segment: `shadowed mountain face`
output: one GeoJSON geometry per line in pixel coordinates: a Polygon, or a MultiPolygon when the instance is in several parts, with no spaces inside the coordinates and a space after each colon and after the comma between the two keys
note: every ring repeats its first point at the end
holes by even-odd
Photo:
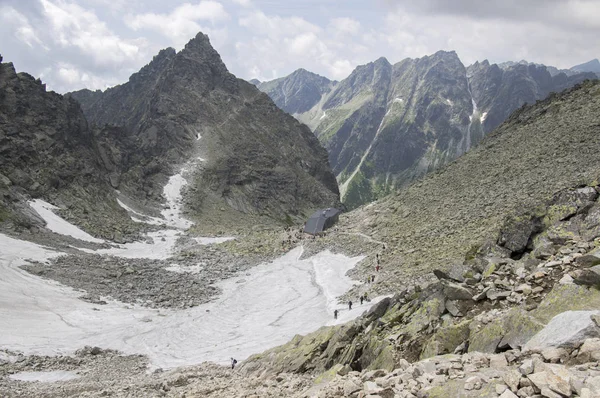
{"type": "Polygon", "coordinates": [[[78,104],[73,100],[52,92],[47,92],[44,84],[25,73],[16,73],[12,63],[0,63],[0,223],[11,230],[22,231],[43,223],[25,202],[33,198],[42,198],[61,206],[65,217],[87,227],[94,235],[112,239],[115,233],[128,233],[129,216],[116,204],[114,192],[110,187],[108,174],[103,167],[98,149],[101,131],[90,128],[78,104]]]}
{"type": "MultiPolygon", "coordinates": [[[[343,201],[352,208],[376,199],[428,172],[448,163],[466,152],[522,105],[544,98],[551,92],[561,91],[595,75],[588,73],[574,73],[571,77],[553,68],[551,73],[546,67],[522,62],[491,65],[486,61],[465,68],[456,53],[441,51],[433,55],[415,59],[406,59],[392,66],[385,58],[356,68],[350,76],[329,89],[323,86],[321,97],[311,109],[302,113],[296,107],[291,113],[311,128],[328,150],[331,164],[339,182],[343,201]]],[[[292,76],[261,84],[261,91],[269,84],[277,82],[277,87],[286,87],[294,83],[298,86],[299,80],[292,76]]],[[[288,90],[285,103],[295,103],[294,93],[302,93],[302,89],[288,90]]],[[[281,107],[280,90],[266,90],[281,107]]]]}
{"type": "Polygon", "coordinates": [[[159,197],[167,177],[186,163],[194,176],[187,197],[188,205],[198,215],[211,213],[226,205],[244,214],[266,215],[280,220],[306,214],[318,207],[335,205],[339,199],[336,181],[329,167],[326,152],[310,130],[277,108],[270,99],[253,85],[230,74],[205,35],[199,34],[178,53],[171,49],[163,50],[146,66],[130,77],[129,82],[102,92],[79,91],[69,94],[79,101],[90,123],[100,126],[118,126],[126,131],[125,137],[114,136],[114,146],[107,146],[106,160],[119,175],[120,185],[134,197],[143,191],[148,199],[159,197]],[[126,155],[120,150],[127,147],[126,155]]]}

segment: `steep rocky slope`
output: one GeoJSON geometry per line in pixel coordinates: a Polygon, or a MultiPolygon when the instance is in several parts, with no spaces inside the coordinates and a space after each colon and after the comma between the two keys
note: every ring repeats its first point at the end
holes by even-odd
{"type": "Polygon", "coordinates": [[[89,229],[93,234],[111,239],[116,232],[134,232],[126,213],[118,207],[100,158],[97,135],[101,132],[90,129],[78,103],[52,92],[47,92],[44,84],[25,73],[16,73],[12,63],[0,63],[0,223],[12,230],[23,230],[43,223],[24,201],[33,198],[43,198],[61,206],[66,217],[89,229]]]}
{"type": "MultiPolygon", "coordinates": [[[[406,59],[392,66],[385,58],[356,68],[352,74],[327,92],[315,106],[303,113],[293,112],[297,118],[308,125],[328,149],[331,164],[339,182],[343,201],[352,208],[379,198],[416,178],[453,160],[467,151],[523,104],[545,98],[551,92],[558,92],[584,80],[597,77],[591,73],[564,72],[529,63],[506,63],[500,66],[485,61],[465,68],[455,52],[441,52],[418,59],[406,59]]],[[[275,98],[281,98],[281,90],[265,91],[275,98]]],[[[277,80],[279,86],[294,79],[290,77],[277,80]]],[[[287,91],[286,101],[290,103],[296,98],[287,91]]],[[[265,87],[270,83],[262,83],[259,88],[265,87]]]]}
{"type": "Polygon", "coordinates": [[[146,66],[130,77],[128,82],[102,92],[78,91],[69,95],[80,102],[89,122],[94,125],[122,128],[125,133],[107,135],[103,149],[105,166],[112,171],[114,186],[130,196],[152,203],[160,201],[161,189],[168,177],[185,165],[193,175],[185,199],[192,216],[216,223],[225,216],[225,207],[238,212],[231,219],[246,215],[260,215],[283,221],[304,215],[318,207],[335,205],[339,200],[337,184],[328,164],[327,154],[309,129],[278,109],[268,97],[251,84],[230,74],[206,36],[200,33],[178,53],[171,49],[163,50],[146,66]]]}
{"type": "Polygon", "coordinates": [[[324,94],[328,93],[337,83],[326,78],[302,69],[299,69],[288,76],[270,81],[266,82],[250,81],[254,84],[262,91],[268,94],[279,108],[291,114],[299,114],[308,111],[320,101],[324,94]]]}

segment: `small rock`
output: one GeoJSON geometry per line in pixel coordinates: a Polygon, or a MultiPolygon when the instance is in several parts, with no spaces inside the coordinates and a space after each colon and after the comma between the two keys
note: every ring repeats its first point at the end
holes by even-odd
{"type": "Polygon", "coordinates": [[[521,374],[525,376],[526,376],[533,373],[534,371],[534,367],[533,360],[529,359],[527,359],[520,365],[518,369],[521,374]]]}
{"type": "Polygon", "coordinates": [[[511,390],[506,389],[499,397],[500,398],[519,398],[519,397],[510,391],[511,390]]]}
{"type": "Polygon", "coordinates": [[[508,362],[506,359],[505,355],[501,353],[502,354],[499,354],[491,355],[489,361],[489,366],[490,368],[499,369],[505,368],[508,366],[508,362]]]}
{"type": "Polygon", "coordinates": [[[574,280],[570,275],[566,274],[559,280],[559,284],[565,285],[569,284],[573,284],[574,282],[574,280]]]}

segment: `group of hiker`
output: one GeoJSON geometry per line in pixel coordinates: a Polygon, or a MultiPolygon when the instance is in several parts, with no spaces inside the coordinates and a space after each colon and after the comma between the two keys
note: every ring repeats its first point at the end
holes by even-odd
{"type": "MultiPolygon", "coordinates": [[[[376,264],[375,268],[376,272],[380,271],[381,267],[380,263],[381,259],[380,253],[376,253],[376,264]]],[[[366,292],[359,297],[360,303],[362,306],[365,301],[370,301],[366,292]]],[[[367,284],[374,283],[375,281],[375,275],[369,275],[366,280],[367,284]]],[[[338,319],[339,310],[335,308],[334,313],[334,319],[338,319]]],[[[353,302],[349,299],[348,306],[349,312],[352,308],[353,302]]],[[[386,249],[386,245],[382,244],[383,251],[386,249]]]]}

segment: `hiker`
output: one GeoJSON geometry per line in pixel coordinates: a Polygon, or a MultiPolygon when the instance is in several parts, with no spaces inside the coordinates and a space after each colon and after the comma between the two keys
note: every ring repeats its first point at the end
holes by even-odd
{"type": "Polygon", "coordinates": [[[336,308],[334,311],[334,319],[337,319],[338,317],[338,311],[336,308]]]}
{"type": "Polygon", "coordinates": [[[364,299],[364,298],[361,294],[360,299],[360,303],[362,306],[364,299]]]}
{"type": "Polygon", "coordinates": [[[380,269],[380,265],[378,263],[376,266],[376,270],[378,273],[380,269]]]}
{"type": "Polygon", "coordinates": [[[350,300],[348,304],[349,306],[349,310],[352,310],[352,304],[353,304],[351,300],[350,300]]]}
{"type": "Polygon", "coordinates": [[[372,275],[371,278],[371,282],[374,283],[375,281],[375,275],[372,275]]]}
{"type": "Polygon", "coordinates": [[[232,357],[231,358],[231,367],[233,370],[236,364],[237,364],[237,360],[232,357]]]}
{"type": "Polygon", "coordinates": [[[365,292],[364,295],[364,300],[368,302],[369,301],[368,298],[367,292],[365,292]]]}

